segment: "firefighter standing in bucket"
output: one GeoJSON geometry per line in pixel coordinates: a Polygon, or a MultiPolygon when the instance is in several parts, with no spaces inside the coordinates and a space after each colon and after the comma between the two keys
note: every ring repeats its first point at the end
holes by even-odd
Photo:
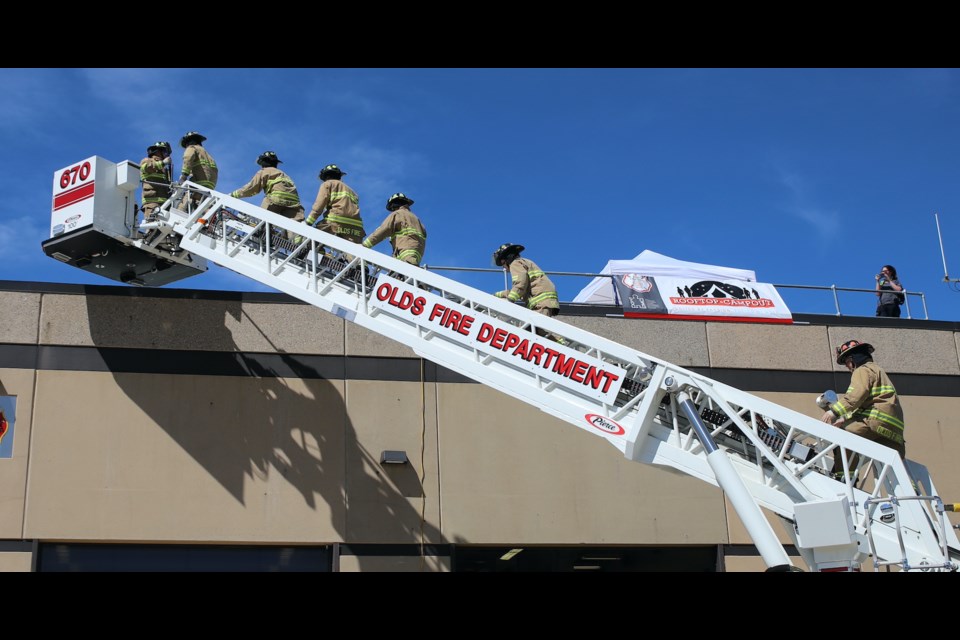
{"type": "Polygon", "coordinates": [[[171,157],[172,149],[169,142],[158,141],[147,148],[147,157],[140,161],[140,176],[142,188],[141,210],[144,216],[143,222],[155,221],[156,211],[171,195],[171,157]]]}
{"type": "MultiPolygon", "coordinates": [[[[274,151],[266,151],[258,157],[256,162],[261,168],[247,184],[231,192],[230,196],[236,198],[244,198],[252,196],[262,191],[265,195],[260,207],[301,223],[304,219],[304,210],[295,184],[289,176],[279,169],[277,165],[282,162],[274,151]]],[[[295,234],[288,230],[285,236],[292,241],[295,234]]]]}
{"type": "MultiPolygon", "coordinates": [[[[875,351],[872,345],[855,340],[850,340],[836,347],[836,363],[846,367],[852,374],[849,389],[820,417],[822,421],[896,450],[901,458],[905,458],[905,446],[903,414],[895,387],[884,369],[874,362],[871,355],[875,351]]],[[[835,457],[832,473],[835,477],[842,476],[842,463],[839,453],[835,457]]],[[[855,468],[858,459],[855,454],[849,463],[851,469],[855,468]]]]}
{"type": "MultiPolygon", "coordinates": [[[[495,292],[494,296],[525,304],[529,309],[550,317],[558,315],[559,305],[556,287],[536,263],[519,255],[526,248],[521,245],[505,243],[496,250],[493,255],[494,264],[510,271],[512,282],[512,289],[495,292]]],[[[564,339],[537,327],[537,334],[548,338],[561,344],[567,344],[564,339]]]]}
{"type": "MultiPolygon", "coordinates": [[[[180,179],[180,183],[189,180],[209,189],[215,189],[218,177],[218,168],[214,159],[201,144],[208,138],[195,131],[190,131],[181,138],[180,144],[184,151],[180,179]]],[[[186,211],[188,200],[192,200],[194,204],[198,204],[202,198],[202,194],[193,193],[190,199],[185,197],[181,199],[178,209],[186,211]]]]}

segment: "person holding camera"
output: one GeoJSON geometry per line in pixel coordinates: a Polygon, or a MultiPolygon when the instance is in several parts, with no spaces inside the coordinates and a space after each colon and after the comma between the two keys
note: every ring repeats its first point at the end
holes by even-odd
{"type": "Polygon", "coordinates": [[[875,276],[876,284],[876,294],[878,298],[876,317],[901,317],[900,305],[904,302],[905,294],[903,294],[904,288],[898,279],[896,269],[890,265],[884,265],[880,273],[875,276]]]}

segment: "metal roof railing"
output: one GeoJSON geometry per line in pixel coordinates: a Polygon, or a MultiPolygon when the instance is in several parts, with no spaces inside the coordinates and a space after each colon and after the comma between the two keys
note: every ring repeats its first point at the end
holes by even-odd
{"type": "MultiPolygon", "coordinates": [[[[835,315],[842,316],[840,300],[837,292],[855,292],[872,294],[875,298],[877,291],[874,289],[839,287],[835,285],[825,286],[801,285],[772,284],[778,291],[782,289],[799,289],[829,291],[832,293],[835,309],[835,315]]],[[[910,302],[911,297],[918,298],[923,311],[923,319],[929,319],[924,292],[916,292],[905,290],[897,293],[904,293],[904,300],[905,318],[909,319],[913,318],[911,311],[910,302]]],[[[863,315],[861,314],[847,314],[850,315],[863,315]]]]}
{"type": "MultiPolygon", "coordinates": [[[[864,293],[875,297],[877,293],[875,289],[840,287],[836,285],[824,286],[784,284],[772,284],[779,292],[790,289],[829,292],[832,297],[835,315],[839,317],[845,315],[860,316],[865,315],[856,313],[844,314],[841,309],[841,300],[838,292],[864,293]]],[[[929,319],[924,292],[904,291],[904,318],[913,319],[910,302],[911,297],[918,301],[923,313],[923,319],[929,319]]],[[[439,271],[449,271],[505,273],[504,269],[494,268],[480,268],[441,266],[422,264],[423,269],[439,271]]],[[[591,278],[602,277],[613,279],[616,275],[610,274],[574,272],[551,271],[544,271],[548,276],[579,277],[587,277],[591,278]]],[[[788,305],[794,313],[805,313],[800,308],[796,308],[792,305],[788,305]]],[[[857,298],[862,301],[862,296],[857,298]]]]}

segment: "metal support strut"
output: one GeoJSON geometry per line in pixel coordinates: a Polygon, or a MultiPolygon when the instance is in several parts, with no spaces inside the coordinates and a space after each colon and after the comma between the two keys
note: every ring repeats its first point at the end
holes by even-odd
{"type": "Polygon", "coordinates": [[[717,446],[703,422],[691,398],[684,390],[677,394],[678,402],[706,453],[706,460],[714,473],[720,488],[724,491],[754,542],[768,569],[772,571],[788,570],[793,568],[793,564],[760,508],[756,503],[728,458],[717,446]]]}

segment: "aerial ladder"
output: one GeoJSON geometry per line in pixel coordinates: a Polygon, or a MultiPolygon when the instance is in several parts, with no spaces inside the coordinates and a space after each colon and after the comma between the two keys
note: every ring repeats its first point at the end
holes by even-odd
{"type": "Polygon", "coordinates": [[[79,213],[55,205],[65,169],[55,175],[52,237],[43,243],[45,253],[62,261],[127,284],[155,286],[204,271],[210,261],[410,347],[416,354],[520,400],[610,443],[628,459],[690,475],[723,490],[751,537],[769,571],[797,570],[763,510],[779,520],[810,571],[858,571],[869,558],[875,570],[946,572],[960,569],[960,540],[945,514],[958,505],[943,503],[925,466],[899,457],[894,450],[710,378],[343,239],[191,182],[178,185],[153,222],[136,226],[127,163],[114,164],[96,156],[89,159],[101,199],[79,213]],[[78,215],[85,224],[66,230],[63,220],[78,215]],[[829,472],[837,457],[844,475],[838,481],[829,472]],[[566,340],[562,344],[541,336],[549,332],[566,340]]]}

